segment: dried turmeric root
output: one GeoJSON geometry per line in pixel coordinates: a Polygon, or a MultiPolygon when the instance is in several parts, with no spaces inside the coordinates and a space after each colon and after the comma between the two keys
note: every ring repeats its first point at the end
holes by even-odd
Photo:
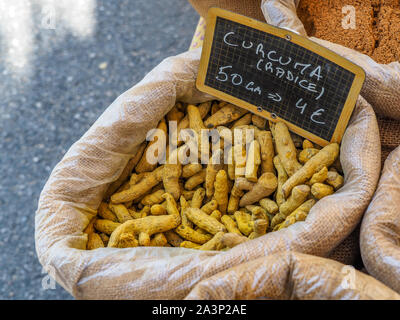
{"type": "Polygon", "coordinates": [[[120,223],[123,223],[127,221],[132,219],[132,218],[128,210],[124,205],[120,204],[114,204],[110,203],[109,206],[109,207],[111,210],[115,215],[120,223]]]}
{"type": "Polygon", "coordinates": [[[119,227],[121,224],[121,223],[110,221],[112,220],[101,219],[97,219],[94,224],[95,229],[100,232],[107,234],[107,235],[111,235],[115,229],[119,227]]]}
{"type": "Polygon", "coordinates": [[[273,143],[272,135],[270,131],[260,131],[256,136],[256,138],[260,146],[261,158],[261,172],[264,173],[268,172],[273,173],[275,172],[274,168],[273,159],[275,155],[275,153],[273,143]]]}
{"type": "Polygon", "coordinates": [[[307,184],[309,185],[313,185],[316,183],[322,183],[327,179],[328,175],[328,171],[327,167],[323,167],[321,170],[314,174],[310,180],[307,184]]]}
{"type": "Polygon", "coordinates": [[[223,107],[217,112],[209,117],[204,123],[205,126],[210,129],[213,128],[230,123],[238,119],[248,112],[248,110],[240,108],[230,104],[227,104],[227,105],[223,107]]]}
{"type": "Polygon", "coordinates": [[[291,195],[286,202],[281,205],[279,209],[279,214],[275,215],[271,223],[272,228],[281,223],[286,219],[286,217],[302,204],[306,201],[310,193],[310,187],[306,185],[299,185],[294,188],[291,195]]]}
{"type": "Polygon", "coordinates": [[[253,189],[246,193],[241,199],[239,204],[241,208],[247,205],[252,204],[272,194],[276,190],[277,186],[277,179],[275,175],[271,173],[264,173],[258,180],[258,182],[254,185],[253,189]]]}
{"type": "Polygon", "coordinates": [[[203,168],[202,164],[195,163],[191,164],[188,164],[182,167],[182,173],[181,177],[186,179],[191,177],[202,170],[203,168]]]}
{"type": "Polygon", "coordinates": [[[211,214],[212,212],[218,208],[218,204],[216,200],[214,199],[210,201],[203,206],[202,205],[201,210],[207,214],[211,214]]]}
{"type": "Polygon", "coordinates": [[[317,199],[319,200],[334,193],[334,191],[333,187],[330,186],[325,184],[320,183],[316,183],[312,185],[311,191],[312,195],[317,199]]]}
{"type": "Polygon", "coordinates": [[[104,247],[104,244],[99,234],[95,233],[91,233],[89,234],[88,235],[87,250],[93,250],[95,249],[104,247]]]}
{"type": "Polygon", "coordinates": [[[152,206],[156,204],[159,204],[164,201],[163,195],[165,192],[165,190],[163,188],[145,196],[140,202],[142,205],[147,206],[152,206]]]}
{"type": "Polygon", "coordinates": [[[240,211],[236,211],[234,214],[234,215],[238,228],[239,229],[241,233],[247,236],[253,231],[253,226],[250,215],[249,215],[244,212],[240,211]]]}
{"type": "Polygon", "coordinates": [[[286,198],[288,197],[293,188],[296,186],[304,183],[308,180],[317,172],[321,170],[324,166],[329,168],[337,158],[339,154],[339,146],[336,142],[328,145],[321,150],[313,157],[300,169],[288,179],[282,187],[283,192],[286,198]]]}
{"type": "Polygon", "coordinates": [[[159,123],[157,127],[164,135],[163,137],[158,135],[158,131],[156,131],[152,138],[152,141],[150,141],[145,150],[142,157],[137,165],[136,165],[135,169],[136,173],[149,172],[153,171],[156,167],[158,162],[165,153],[165,148],[166,144],[159,139],[167,137],[167,124],[163,118],[159,123]],[[151,163],[147,160],[151,159],[153,163],[151,163]],[[158,148],[154,148],[155,143],[158,148]],[[153,148],[155,152],[152,153],[153,148]]]}
{"type": "Polygon", "coordinates": [[[254,222],[254,231],[249,235],[249,239],[255,239],[262,236],[266,234],[266,231],[269,225],[269,224],[268,220],[258,219],[255,221],[254,222]]]}
{"type": "Polygon", "coordinates": [[[198,244],[203,244],[210,240],[213,236],[209,234],[204,234],[195,230],[188,226],[183,225],[179,225],[175,230],[176,233],[182,238],[198,244]]]}
{"type": "Polygon", "coordinates": [[[222,224],[217,220],[201,210],[201,209],[192,208],[188,208],[184,211],[189,220],[191,221],[202,229],[214,235],[219,232],[225,232],[226,230],[225,226],[222,224]]]}
{"type": "Polygon", "coordinates": [[[235,233],[241,235],[243,235],[242,234],[238,228],[236,223],[231,217],[227,215],[223,215],[221,218],[221,222],[225,225],[226,228],[229,233],[235,233]]]}
{"type": "Polygon", "coordinates": [[[191,177],[186,181],[185,186],[184,186],[186,190],[192,190],[205,181],[206,175],[206,169],[202,169],[201,171],[191,177]]]}
{"type": "Polygon", "coordinates": [[[219,170],[216,176],[215,183],[214,182],[215,193],[214,197],[218,204],[219,210],[224,214],[226,213],[228,202],[228,195],[229,191],[228,186],[228,178],[225,170],[219,170]]]}
{"type": "Polygon", "coordinates": [[[243,196],[244,192],[238,188],[234,185],[231,190],[231,192],[228,203],[227,212],[231,214],[238,210],[239,206],[239,202],[241,197],[243,196]]]}
{"type": "Polygon", "coordinates": [[[327,176],[326,183],[333,187],[336,191],[337,190],[342,187],[344,182],[344,178],[339,174],[338,173],[333,171],[329,171],[327,174],[327,176]]]}
{"type": "Polygon", "coordinates": [[[278,184],[275,197],[277,205],[280,206],[284,201],[285,203],[285,196],[282,188],[284,184],[288,179],[288,176],[281,162],[280,158],[277,155],[273,160],[278,176],[278,184]]]}
{"type": "Polygon", "coordinates": [[[160,166],[150,173],[146,173],[139,183],[135,184],[136,185],[131,185],[129,189],[115,194],[111,196],[111,203],[122,203],[134,200],[146,194],[155,186],[162,181],[162,177],[163,171],[164,166],[160,166]]]}
{"type": "Polygon", "coordinates": [[[274,127],[274,136],[276,149],[281,162],[287,174],[291,176],[297,171],[301,168],[301,164],[297,160],[297,151],[287,127],[283,122],[278,122],[274,127]]]}
{"type": "Polygon", "coordinates": [[[219,232],[215,234],[213,238],[198,248],[200,250],[220,250],[223,248],[222,239],[225,233],[223,232],[219,232]]]}
{"type": "Polygon", "coordinates": [[[251,182],[257,182],[258,178],[257,175],[259,166],[261,165],[260,145],[257,140],[253,140],[250,145],[246,160],[245,175],[246,179],[251,182]]]}
{"type": "Polygon", "coordinates": [[[117,217],[109,208],[107,203],[103,202],[102,202],[99,207],[98,210],[98,215],[104,219],[109,220],[116,222],[118,222],[118,218],[117,217]]]}
{"type": "Polygon", "coordinates": [[[259,201],[260,204],[269,214],[274,215],[279,211],[279,208],[276,202],[268,198],[264,198],[259,201]]]}
{"type": "Polygon", "coordinates": [[[168,231],[164,233],[164,234],[167,239],[168,243],[174,247],[180,247],[180,244],[184,241],[178,234],[171,230],[168,231]]]}
{"type": "Polygon", "coordinates": [[[285,228],[297,222],[301,221],[305,221],[306,218],[309,212],[314,205],[315,204],[315,200],[311,199],[304,203],[294,211],[286,218],[284,222],[280,224],[278,230],[285,228]]]}
{"type": "Polygon", "coordinates": [[[214,192],[214,185],[216,176],[219,170],[222,170],[224,166],[223,155],[223,151],[219,148],[211,157],[207,165],[206,172],[205,185],[207,198],[213,196],[214,192]]]}

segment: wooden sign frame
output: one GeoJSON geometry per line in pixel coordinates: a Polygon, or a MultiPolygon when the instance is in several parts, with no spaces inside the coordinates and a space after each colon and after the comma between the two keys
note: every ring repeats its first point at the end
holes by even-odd
{"type": "Polygon", "coordinates": [[[196,85],[199,90],[231,103],[249,110],[253,113],[268,119],[273,122],[282,122],[286,123],[290,130],[322,146],[335,142],[340,143],[354,108],[366,76],[363,69],[332,51],[306,38],[288,30],[276,27],[270,25],[248,17],[218,8],[211,8],[208,12],[206,29],[196,85]],[[335,63],[345,69],[353,73],[355,76],[353,83],[331,139],[330,142],[293,124],[267,111],[258,111],[257,106],[206,85],[205,83],[216,24],[217,16],[276,36],[290,41],[315,53],[335,63]]]}

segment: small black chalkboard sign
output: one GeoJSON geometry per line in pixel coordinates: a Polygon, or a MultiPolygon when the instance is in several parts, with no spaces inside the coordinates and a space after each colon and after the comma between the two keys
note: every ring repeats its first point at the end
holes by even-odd
{"type": "Polygon", "coordinates": [[[358,66],[320,45],[285,29],[277,28],[250,18],[217,8],[211,8],[208,15],[207,26],[197,82],[198,89],[214,96],[249,110],[273,121],[285,121],[291,130],[321,145],[325,145],[331,142],[340,142],[353,110],[358,96],[365,78],[365,72],[358,66]]]}

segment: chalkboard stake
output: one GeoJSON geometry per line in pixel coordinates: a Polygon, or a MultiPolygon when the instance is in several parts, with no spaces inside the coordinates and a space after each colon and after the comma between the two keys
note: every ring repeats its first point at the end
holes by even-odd
{"type": "Polygon", "coordinates": [[[211,8],[208,13],[207,24],[196,85],[198,89],[220,99],[246,109],[273,122],[281,121],[287,124],[290,130],[322,146],[336,141],[340,144],[366,76],[363,69],[330,50],[306,38],[285,29],[278,28],[244,16],[218,8],[211,8]]]}

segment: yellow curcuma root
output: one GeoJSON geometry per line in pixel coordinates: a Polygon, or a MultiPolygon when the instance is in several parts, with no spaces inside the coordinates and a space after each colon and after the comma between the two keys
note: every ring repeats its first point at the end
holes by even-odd
{"type": "Polygon", "coordinates": [[[257,140],[253,140],[250,145],[249,148],[247,155],[245,171],[245,177],[248,181],[253,182],[257,182],[258,178],[257,175],[259,166],[261,165],[260,145],[258,141],[257,140]]]}
{"type": "Polygon", "coordinates": [[[233,148],[234,167],[235,173],[235,178],[241,177],[245,177],[246,165],[246,150],[242,145],[236,144],[235,144],[233,148]]]}
{"type": "Polygon", "coordinates": [[[196,189],[196,190],[193,196],[191,203],[191,207],[196,208],[201,208],[203,201],[205,197],[206,192],[205,189],[200,187],[201,188],[196,189]]]}
{"type": "Polygon", "coordinates": [[[203,169],[202,165],[197,163],[192,163],[194,164],[188,164],[182,167],[182,173],[181,177],[186,179],[191,177],[202,170],[203,169]]]}
{"type": "Polygon", "coordinates": [[[140,202],[142,205],[147,206],[145,205],[151,206],[155,204],[159,204],[164,201],[163,195],[165,192],[165,190],[164,189],[160,189],[150,194],[145,196],[140,202]]]}
{"type": "Polygon", "coordinates": [[[252,117],[252,124],[257,127],[257,128],[261,130],[265,129],[266,123],[267,123],[267,119],[261,117],[257,115],[253,114],[252,117]]]}
{"type": "Polygon", "coordinates": [[[268,220],[260,219],[258,219],[254,221],[254,231],[249,235],[249,239],[255,239],[262,236],[266,234],[267,229],[269,225],[269,224],[268,220]]]}
{"type": "Polygon", "coordinates": [[[93,250],[99,248],[103,248],[104,246],[103,240],[101,238],[99,234],[95,233],[91,233],[89,234],[88,235],[87,250],[93,250]]]}
{"type": "Polygon", "coordinates": [[[313,185],[316,183],[322,183],[327,179],[328,175],[328,171],[327,167],[323,167],[321,170],[314,174],[310,180],[307,184],[309,185],[313,185]]]}
{"type": "Polygon", "coordinates": [[[223,237],[225,233],[223,232],[219,232],[215,234],[214,237],[204,244],[197,249],[201,250],[219,250],[223,249],[222,238],[223,237]]]}
{"type": "Polygon", "coordinates": [[[310,193],[310,187],[306,185],[299,185],[301,186],[296,186],[293,190],[291,195],[286,202],[281,205],[279,209],[279,213],[275,215],[271,222],[271,227],[273,228],[277,225],[283,222],[289,214],[290,214],[301,205],[306,201],[310,193]]]}
{"type": "Polygon", "coordinates": [[[181,192],[181,188],[179,183],[179,179],[182,173],[182,166],[178,158],[179,149],[175,149],[168,158],[167,162],[164,166],[164,169],[162,174],[162,178],[163,184],[165,191],[173,196],[175,200],[179,199],[181,192]]]}
{"type": "Polygon", "coordinates": [[[166,207],[160,204],[156,204],[152,206],[151,207],[150,213],[153,215],[163,215],[167,214],[167,212],[166,207]]]}
{"type": "Polygon", "coordinates": [[[241,197],[243,196],[244,192],[234,185],[231,190],[231,192],[228,203],[227,212],[231,214],[238,210],[239,206],[239,202],[241,197]]]}
{"type": "Polygon", "coordinates": [[[114,204],[110,203],[109,206],[110,210],[114,213],[120,223],[123,223],[127,221],[132,219],[132,218],[128,210],[124,205],[120,204],[114,204]]]}
{"type": "MultiPolygon", "coordinates": [[[[158,135],[154,135],[143,153],[143,155],[138,164],[136,165],[135,170],[138,173],[149,172],[153,171],[156,167],[158,162],[165,153],[165,148],[166,144],[162,141],[158,141],[159,137],[158,135]],[[157,148],[154,148],[153,144],[157,144],[157,148]],[[151,163],[147,160],[151,159],[153,163],[151,163]],[[155,149],[154,153],[152,154],[153,149],[155,149]]],[[[167,125],[164,119],[158,123],[157,129],[162,130],[159,132],[164,134],[164,138],[167,137],[167,125]]]]}
{"type": "Polygon", "coordinates": [[[304,203],[294,211],[286,218],[284,222],[279,225],[278,230],[285,228],[297,222],[301,221],[305,221],[306,218],[309,212],[314,205],[315,204],[315,200],[311,199],[304,203]]]}
{"type": "Polygon", "coordinates": [[[146,173],[140,181],[136,185],[131,185],[129,189],[122,191],[111,196],[111,203],[122,203],[137,199],[145,195],[155,186],[162,181],[162,175],[164,166],[160,166],[152,172],[146,173]]]}
{"type": "Polygon", "coordinates": [[[334,193],[334,188],[328,185],[320,183],[316,183],[312,185],[311,191],[312,195],[317,199],[319,200],[334,193]]]}
{"type": "Polygon", "coordinates": [[[305,149],[311,148],[314,148],[313,142],[312,144],[309,140],[304,140],[302,144],[303,151],[305,149]]]}
{"type": "Polygon", "coordinates": [[[121,225],[121,223],[110,221],[112,220],[101,219],[97,219],[94,224],[95,229],[100,232],[104,233],[108,235],[112,234],[113,231],[121,225]]]}
{"type": "Polygon", "coordinates": [[[225,232],[226,230],[225,226],[216,219],[210,216],[206,213],[201,210],[201,209],[192,208],[188,208],[184,211],[189,220],[193,222],[195,224],[200,228],[214,235],[219,232],[225,232]]]}
{"type": "Polygon", "coordinates": [[[252,121],[252,115],[253,114],[250,113],[246,114],[234,122],[231,127],[232,130],[243,125],[249,125],[252,121]]]}
{"type": "Polygon", "coordinates": [[[337,158],[339,154],[339,146],[336,142],[328,145],[322,149],[313,157],[299,170],[286,181],[282,187],[283,192],[286,198],[288,197],[293,188],[298,185],[302,184],[306,182],[317,172],[321,170],[324,167],[329,167],[337,158]]]}
{"type": "Polygon", "coordinates": [[[236,211],[234,214],[234,215],[238,228],[239,229],[241,233],[247,236],[253,231],[253,224],[251,220],[251,216],[246,213],[242,211],[236,211]]]}
{"type": "Polygon", "coordinates": [[[168,243],[174,247],[180,247],[180,244],[184,241],[178,234],[171,230],[168,231],[164,233],[164,234],[167,239],[168,243]]]}
{"type": "Polygon", "coordinates": [[[150,246],[158,246],[162,247],[166,246],[168,242],[167,239],[163,233],[157,233],[151,238],[150,242],[150,246]]]}
{"type": "Polygon", "coordinates": [[[218,171],[223,169],[224,165],[223,158],[223,151],[219,148],[211,157],[207,165],[206,172],[205,184],[206,192],[207,197],[212,197],[214,193],[214,185],[216,177],[218,171]]]}
{"type": "Polygon", "coordinates": [[[327,176],[326,183],[333,187],[336,191],[337,190],[342,187],[344,182],[344,178],[339,174],[338,173],[333,171],[329,171],[327,174],[327,176]]]}
{"type": "Polygon", "coordinates": [[[261,158],[261,171],[262,173],[266,173],[268,172],[273,173],[275,172],[274,168],[273,159],[275,155],[275,153],[273,143],[272,135],[270,131],[260,131],[260,132],[256,134],[256,138],[260,146],[261,158]]]}
{"type": "Polygon", "coordinates": [[[278,183],[277,190],[275,195],[276,203],[280,206],[284,201],[285,203],[285,196],[282,188],[284,184],[288,179],[288,176],[278,156],[275,156],[273,160],[278,176],[278,183]]]}
{"type": "Polygon", "coordinates": [[[201,206],[201,210],[207,214],[211,214],[212,212],[218,208],[218,204],[216,200],[214,199],[206,203],[202,208],[201,206]]]}
{"type": "Polygon", "coordinates": [[[179,225],[175,230],[176,233],[182,238],[198,244],[203,244],[210,240],[213,236],[209,234],[204,234],[195,230],[188,226],[183,225],[179,225]]]}
{"type": "Polygon", "coordinates": [[[274,215],[279,211],[279,208],[276,202],[268,198],[264,198],[259,201],[260,204],[269,214],[274,215]]]}
{"type": "Polygon", "coordinates": [[[205,126],[210,129],[213,128],[230,123],[238,119],[248,112],[246,109],[243,109],[230,104],[228,104],[220,109],[219,111],[209,117],[204,123],[205,126]]]}
{"type": "Polygon", "coordinates": [[[225,225],[226,228],[229,233],[235,233],[241,235],[243,235],[242,234],[238,228],[236,222],[231,217],[227,215],[223,215],[221,218],[221,222],[225,225]]]}
{"type": "Polygon", "coordinates": [[[264,173],[258,180],[258,181],[251,190],[244,195],[241,199],[239,203],[240,207],[244,207],[247,205],[257,202],[263,198],[267,197],[275,191],[277,187],[277,179],[275,175],[271,173],[264,173]]]}
{"type": "Polygon", "coordinates": [[[297,160],[297,151],[287,127],[284,123],[278,122],[274,127],[274,137],[276,149],[282,165],[288,175],[291,176],[297,171],[301,168],[301,164],[297,160]]]}
{"type": "Polygon", "coordinates": [[[180,245],[180,247],[191,249],[198,249],[200,246],[200,244],[195,243],[191,241],[183,241],[180,245]]]}
{"type": "Polygon", "coordinates": [[[106,199],[108,199],[119,188],[129,176],[130,174],[141,158],[146,147],[146,142],[143,142],[138,148],[135,154],[135,156],[130,159],[121,174],[117,180],[111,183],[104,197],[106,199]]]}
{"type": "Polygon", "coordinates": [[[206,169],[202,169],[200,172],[194,175],[187,180],[184,187],[185,187],[186,190],[192,190],[204,182],[206,177],[206,169]]]}
{"type": "Polygon", "coordinates": [[[210,217],[212,217],[216,219],[217,221],[221,222],[222,214],[219,210],[214,210],[210,215],[210,217]]]}
{"type": "Polygon", "coordinates": [[[221,213],[225,214],[227,209],[228,203],[228,192],[229,194],[228,179],[227,174],[225,170],[221,170],[217,173],[214,185],[215,191],[214,197],[218,204],[219,209],[221,213]]]}
{"type": "Polygon", "coordinates": [[[108,245],[108,247],[121,247],[120,239],[125,237],[123,235],[133,235],[136,240],[137,236],[139,246],[150,246],[151,242],[150,238],[153,234],[165,232],[175,228],[181,223],[181,218],[174,199],[171,194],[163,194],[167,202],[167,209],[168,215],[158,216],[149,216],[142,218],[127,221],[119,226],[112,232],[108,245]]]}
{"type": "Polygon", "coordinates": [[[303,164],[304,164],[307,162],[320,151],[320,150],[313,148],[309,148],[302,150],[299,154],[299,162],[303,164]]]}
{"type": "Polygon", "coordinates": [[[118,222],[118,218],[117,217],[109,208],[107,203],[103,202],[102,202],[99,207],[98,210],[98,215],[104,219],[110,220],[116,222],[118,222]]]}

